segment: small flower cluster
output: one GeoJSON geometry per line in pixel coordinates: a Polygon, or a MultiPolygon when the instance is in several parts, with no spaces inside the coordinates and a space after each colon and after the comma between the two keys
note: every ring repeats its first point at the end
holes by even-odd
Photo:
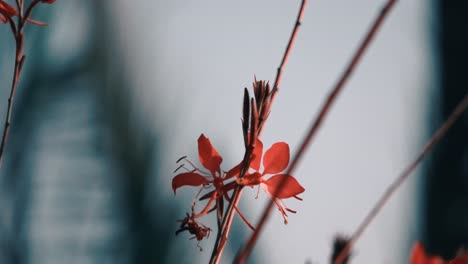
{"type": "Polygon", "coordinates": [[[445,260],[441,257],[437,256],[428,255],[423,245],[419,242],[414,245],[414,246],[411,253],[410,260],[410,264],[468,264],[468,252],[464,250],[461,250],[454,259],[450,260],[445,260]]]}
{"type": "MultiPolygon", "coordinates": [[[[175,171],[184,170],[186,171],[177,175],[172,179],[172,188],[175,194],[178,188],[185,186],[201,187],[192,204],[192,214],[187,214],[184,219],[178,220],[181,224],[176,234],[187,230],[199,241],[209,236],[211,229],[198,222],[197,219],[215,211],[217,212],[218,224],[222,221],[224,213],[224,205],[225,201],[231,205],[232,197],[229,192],[239,187],[253,187],[258,186],[258,193],[261,187],[275,203],[282,215],[285,223],[287,223],[287,212],[297,213],[287,207],[283,200],[289,198],[303,200],[297,196],[305,190],[293,176],[282,173],[289,165],[290,152],[288,144],[284,142],[278,142],[274,144],[263,154],[263,142],[257,137],[270,112],[271,92],[268,84],[263,81],[254,81],[254,88],[255,98],[251,98],[247,90],[245,90],[242,126],[246,151],[243,160],[237,165],[227,171],[221,170],[222,157],[203,133],[198,139],[198,151],[199,161],[206,170],[198,167],[185,157],[180,158],[176,163],[182,163],[175,171]],[[194,209],[196,201],[208,200],[205,205],[197,214],[194,209]],[[207,193],[201,194],[205,189],[207,193]],[[263,170],[260,169],[263,164],[263,170]]],[[[247,225],[253,230],[255,229],[235,205],[232,206],[247,225]]]]}

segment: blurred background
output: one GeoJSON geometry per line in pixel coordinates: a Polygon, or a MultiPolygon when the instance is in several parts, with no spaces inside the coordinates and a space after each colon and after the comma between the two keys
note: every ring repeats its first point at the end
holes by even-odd
{"type": "MultiPolygon", "coordinates": [[[[197,163],[197,139],[202,132],[209,137],[224,159],[222,167],[226,170],[238,163],[243,154],[241,126],[241,105],[244,87],[250,88],[255,77],[272,81],[289,37],[300,1],[179,1],[119,0],[107,1],[79,0],[39,6],[32,17],[50,23],[48,28],[29,26],[26,31],[26,62],[15,103],[12,127],[0,175],[0,263],[207,263],[215,235],[201,242],[202,253],[186,232],[176,237],[177,222],[189,210],[196,188],[182,188],[175,197],[170,186],[177,159],[186,154],[197,163]]],[[[275,209],[249,263],[328,263],[335,234],[350,234],[389,184],[415,155],[433,131],[437,128],[467,91],[468,37],[466,33],[468,5],[467,1],[399,1],[384,24],[294,175],[306,189],[302,202],[286,201],[289,207],[298,211],[286,226],[275,209]]],[[[450,257],[460,245],[468,243],[468,191],[468,118],[466,112],[463,117],[419,169],[397,193],[358,243],[352,263],[405,263],[414,240],[423,240],[430,252],[450,257]]],[[[266,147],[278,141],[287,141],[294,153],[327,94],[384,2],[371,0],[320,0],[310,2],[263,137],[266,147]]],[[[0,108],[2,119],[5,114],[13,67],[14,44],[8,26],[0,26],[0,98],[4,98],[0,108]]],[[[267,198],[263,192],[256,201],[254,191],[246,190],[240,206],[252,223],[256,223],[267,198]]],[[[223,263],[228,263],[251,232],[237,219],[223,263]]],[[[216,222],[208,217],[200,221],[214,228],[216,222]]]]}

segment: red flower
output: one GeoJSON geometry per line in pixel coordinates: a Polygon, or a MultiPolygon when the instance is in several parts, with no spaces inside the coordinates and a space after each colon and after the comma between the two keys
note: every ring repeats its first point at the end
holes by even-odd
{"type": "Polygon", "coordinates": [[[14,16],[17,16],[18,13],[16,9],[12,6],[6,2],[2,0],[0,0],[0,22],[5,23],[7,23],[9,19],[14,16]]]}
{"type": "MultiPolygon", "coordinates": [[[[209,139],[202,134],[198,140],[198,147],[199,159],[201,163],[210,173],[206,172],[198,168],[184,157],[178,160],[186,160],[193,168],[193,170],[176,175],[172,181],[172,188],[175,194],[177,189],[183,186],[206,186],[210,185],[214,186],[215,190],[203,196],[201,199],[210,198],[210,199],[204,209],[193,217],[197,218],[200,217],[212,211],[210,207],[215,200],[217,201],[216,207],[218,208],[218,211],[223,212],[223,196],[227,197],[226,192],[234,188],[235,184],[224,185],[224,181],[232,177],[233,177],[232,172],[222,173],[220,166],[223,159],[212,145],[209,139]]],[[[182,168],[186,169],[183,163],[176,171],[182,168]]]]}
{"type": "Polygon", "coordinates": [[[449,264],[468,264],[468,251],[464,251],[466,252],[462,253],[454,259],[449,262],[449,264]]]}
{"type": "Polygon", "coordinates": [[[410,258],[410,264],[444,264],[447,262],[438,256],[428,256],[426,253],[424,246],[419,242],[417,242],[413,247],[412,252],[410,258]]]}
{"type": "Polygon", "coordinates": [[[52,4],[56,2],[56,0],[41,0],[42,3],[52,4]]]}
{"type": "MultiPolygon", "coordinates": [[[[175,194],[177,188],[184,186],[200,186],[208,184],[212,184],[216,187],[223,187],[223,181],[227,179],[221,172],[220,165],[223,159],[217,151],[212,145],[209,139],[202,134],[198,140],[198,147],[199,159],[204,168],[209,169],[209,173],[201,170],[195,166],[187,160],[194,170],[188,172],[179,174],[174,177],[172,181],[172,188],[175,194]]],[[[186,168],[182,164],[176,171],[182,168],[186,168]]],[[[181,160],[186,160],[186,157],[182,157],[178,162],[181,160]]]]}
{"type": "Polygon", "coordinates": [[[237,183],[241,185],[253,186],[258,185],[264,188],[264,189],[274,201],[283,216],[285,223],[287,223],[287,216],[286,211],[296,213],[296,212],[286,207],[282,199],[290,198],[293,197],[299,200],[303,200],[296,196],[305,191],[305,190],[292,175],[279,174],[286,169],[289,163],[289,159],[290,153],[288,144],[284,142],[279,142],[272,145],[265,153],[263,157],[263,173],[259,172],[263,149],[263,143],[258,139],[257,139],[253,153],[253,158],[250,166],[255,172],[250,174],[246,174],[243,178],[238,178],[237,183]],[[263,177],[268,174],[275,174],[266,181],[263,177]],[[279,185],[284,179],[285,183],[279,191],[278,189],[279,185]]]}
{"type": "Polygon", "coordinates": [[[468,264],[468,252],[464,252],[462,251],[458,256],[453,259],[449,261],[447,261],[438,256],[428,256],[423,245],[419,242],[417,242],[413,247],[410,258],[410,264],[468,264]]]}

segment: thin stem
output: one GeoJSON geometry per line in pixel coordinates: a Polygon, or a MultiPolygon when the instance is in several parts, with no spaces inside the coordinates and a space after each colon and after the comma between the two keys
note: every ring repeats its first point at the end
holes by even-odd
{"type": "MultiPolygon", "coordinates": [[[[24,37],[22,32],[21,15],[19,15],[19,24],[18,28],[14,28],[14,23],[10,21],[11,27],[15,38],[16,46],[15,61],[13,77],[11,86],[10,95],[8,99],[8,104],[3,133],[2,140],[0,146],[0,168],[2,164],[4,151],[8,136],[11,125],[11,118],[14,98],[18,84],[23,63],[24,63],[25,57],[22,52],[24,40],[24,37]]],[[[18,8],[22,8],[22,1],[17,1],[18,8]]]]}
{"type": "MultiPolygon", "coordinates": [[[[381,10],[380,13],[372,25],[348,65],[329,95],[308,133],[304,139],[299,149],[298,149],[286,174],[291,175],[305,152],[306,149],[316,134],[334,102],[335,102],[339,94],[361,59],[364,53],[367,49],[372,41],[376,33],[389,12],[396,2],[396,0],[389,0],[381,10]]],[[[270,200],[265,209],[255,232],[252,234],[244,248],[238,253],[235,263],[244,263],[251,252],[259,236],[274,205],[274,201],[270,200]]],[[[275,194],[273,196],[277,195],[286,182],[285,177],[279,184],[275,194]]]]}
{"type": "MultiPolygon", "coordinates": [[[[272,104],[274,100],[278,91],[281,81],[283,73],[283,70],[285,66],[293,47],[300,25],[301,25],[307,0],[302,0],[301,4],[296,20],[294,27],[292,32],[287,46],[280,64],[278,68],[277,67],[277,71],[274,84],[271,92],[272,96],[271,102],[272,104]]],[[[260,134],[263,127],[262,125],[260,128],[260,134]]]]}
{"type": "Polygon", "coordinates": [[[308,1],[304,0],[303,0],[300,7],[299,12],[296,19],[295,25],[294,27],[287,46],[285,51],[281,62],[278,68],[277,69],[277,73],[273,87],[272,92],[274,94],[276,93],[279,88],[280,83],[283,72],[283,67],[285,66],[290,54],[297,35],[299,27],[301,24],[305,8],[306,2],[308,1]]]}
{"type": "Polygon", "coordinates": [[[36,5],[41,1],[37,0],[34,0],[28,7],[24,16],[23,23],[27,23],[25,22],[29,19],[32,12],[32,11],[36,5]]]}
{"type": "Polygon", "coordinates": [[[441,140],[461,115],[468,107],[468,94],[466,94],[462,101],[457,106],[442,126],[438,129],[424,146],[418,155],[387,188],[379,199],[363,220],[351,237],[349,242],[343,249],[336,259],[334,264],[341,264],[347,254],[360,237],[382,209],[395,192],[411,174],[424,157],[434,146],[437,143],[441,140]]]}
{"type": "MultiPolygon", "coordinates": [[[[234,189],[231,201],[222,222],[221,229],[218,233],[217,237],[210,261],[210,264],[215,264],[219,263],[226,244],[234,216],[234,212],[238,205],[244,187],[239,185],[234,189]]],[[[283,71],[290,53],[292,49],[299,27],[301,23],[305,7],[307,0],[302,0],[301,4],[294,28],[285,51],[281,62],[278,68],[272,92],[272,99],[270,104],[272,104],[280,83],[283,71]]],[[[243,160],[243,167],[239,177],[242,177],[248,170],[252,156],[253,147],[247,148],[243,160]]],[[[257,137],[261,134],[264,122],[261,123],[257,133],[257,137]]],[[[251,141],[255,143],[255,140],[251,141]]]]}
{"type": "MultiPolygon", "coordinates": [[[[252,231],[256,230],[255,229],[253,226],[242,213],[238,208],[237,206],[234,206],[234,208],[238,214],[241,218],[252,231]]],[[[230,203],[231,201],[230,197],[225,193],[224,196],[226,200],[230,203]]]]}

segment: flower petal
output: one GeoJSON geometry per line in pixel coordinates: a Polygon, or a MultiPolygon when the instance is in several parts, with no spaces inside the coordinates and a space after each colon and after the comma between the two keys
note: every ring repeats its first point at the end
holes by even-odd
{"type": "Polygon", "coordinates": [[[247,174],[243,177],[236,180],[237,184],[242,185],[247,185],[252,187],[261,183],[263,179],[261,174],[257,172],[251,174],[247,174]]]}
{"type": "Polygon", "coordinates": [[[410,264],[444,264],[445,262],[443,259],[437,256],[428,256],[423,246],[420,242],[417,242],[413,247],[410,258],[410,264]]]}
{"type": "Polygon", "coordinates": [[[463,254],[450,261],[449,264],[464,264],[468,263],[468,252],[466,252],[466,254],[465,252],[463,256],[463,254]]]}
{"type": "Polygon", "coordinates": [[[273,174],[278,173],[282,171],[286,168],[289,163],[289,147],[287,143],[283,142],[279,142],[272,145],[266,152],[263,158],[263,162],[264,170],[263,174],[273,174]]]}
{"type": "Polygon", "coordinates": [[[213,176],[216,176],[216,172],[220,173],[220,165],[222,161],[222,158],[216,150],[212,145],[209,139],[202,134],[201,135],[198,140],[198,149],[200,162],[201,162],[203,166],[211,172],[213,176]]]}
{"type": "Polygon", "coordinates": [[[293,197],[305,191],[305,190],[298,182],[294,177],[289,175],[283,174],[279,174],[273,176],[264,182],[264,183],[268,188],[268,192],[273,196],[274,196],[277,189],[278,188],[281,181],[285,180],[285,182],[282,187],[278,194],[274,197],[281,199],[283,199],[293,197]]]}
{"type": "Polygon", "coordinates": [[[235,177],[239,177],[240,171],[242,167],[243,163],[242,160],[240,163],[228,171],[225,176],[224,179],[225,180],[229,179],[235,176],[235,177]]]}
{"type": "Polygon", "coordinates": [[[210,183],[210,181],[205,177],[199,174],[191,172],[186,172],[188,173],[183,173],[175,176],[172,181],[172,188],[174,192],[174,194],[176,193],[176,189],[181,187],[184,186],[200,186],[204,184],[210,183]]]}
{"type": "Polygon", "coordinates": [[[0,11],[2,11],[1,13],[5,15],[6,17],[10,17],[17,16],[18,14],[18,13],[15,7],[14,7],[8,3],[3,1],[0,1],[0,11]]]}
{"type": "Polygon", "coordinates": [[[256,171],[259,171],[262,157],[263,151],[263,143],[257,138],[255,143],[255,147],[253,151],[253,158],[249,167],[256,171]]]}

